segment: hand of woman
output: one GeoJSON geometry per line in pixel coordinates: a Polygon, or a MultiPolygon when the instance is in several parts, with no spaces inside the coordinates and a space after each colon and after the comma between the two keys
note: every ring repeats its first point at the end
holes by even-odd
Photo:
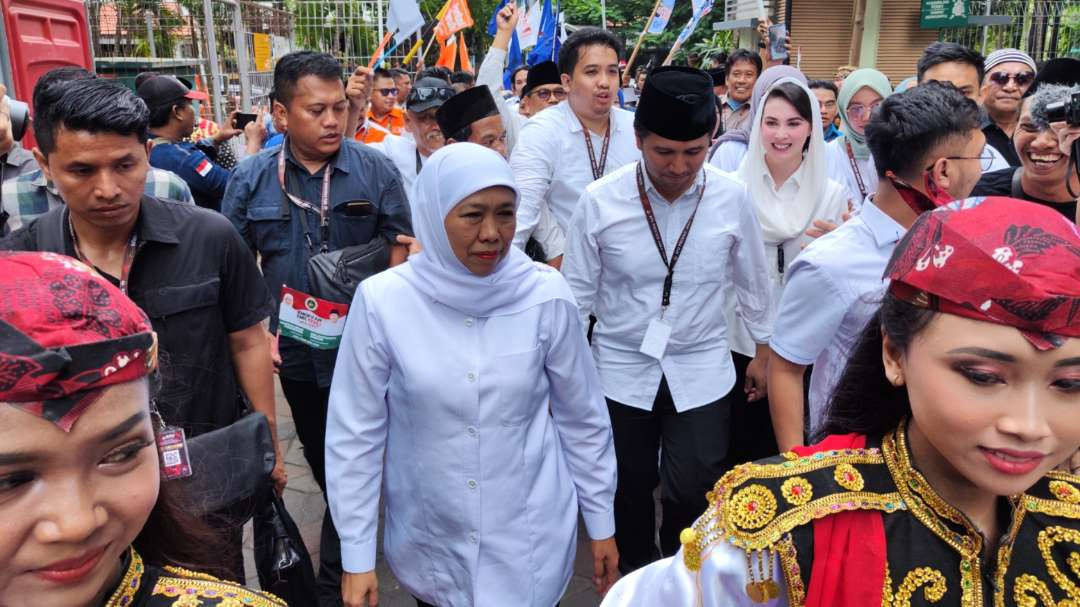
{"type": "Polygon", "coordinates": [[[376,573],[372,571],[360,573],[344,573],[342,579],[342,597],[345,607],[376,607],[378,603],[378,585],[376,573]]]}
{"type": "Polygon", "coordinates": [[[594,564],[594,572],[593,583],[596,591],[602,598],[619,578],[618,566],[619,556],[614,537],[601,540],[592,540],[591,548],[594,564]]]}

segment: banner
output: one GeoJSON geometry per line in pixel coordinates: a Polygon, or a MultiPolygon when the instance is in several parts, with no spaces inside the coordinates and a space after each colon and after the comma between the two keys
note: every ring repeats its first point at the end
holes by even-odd
{"type": "Polygon", "coordinates": [[[675,0],[661,0],[654,17],[647,31],[650,34],[659,34],[664,31],[673,11],[675,0]]]}
{"type": "Polygon", "coordinates": [[[536,45],[538,40],[540,24],[542,17],[542,6],[540,0],[533,0],[530,5],[529,0],[516,0],[519,18],[516,30],[520,47],[526,49],[536,45]]]}
{"type": "Polygon", "coordinates": [[[445,43],[438,41],[440,46],[439,55],[437,60],[434,66],[441,67],[446,67],[447,69],[454,70],[456,65],[457,53],[456,37],[452,37],[445,43]]]}
{"type": "Polygon", "coordinates": [[[273,70],[270,35],[262,33],[252,33],[252,48],[254,56],[254,70],[268,72],[273,70]]]}
{"type": "Polygon", "coordinates": [[[435,29],[435,37],[441,42],[445,43],[453,36],[461,30],[474,25],[474,22],[466,0],[449,0],[445,7],[445,12],[435,29]]]}
{"type": "Polygon", "coordinates": [[[423,26],[425,21],[415,0],[390,0],[386,26],[387,30],[394,32],[395,43],[400,44],[423,26]]]}
{"type": "Polygon", "coordinates": [[[471,72],[473,71],[471,63],[468,54],[468,49],[465,42],[463,33],[458,33],[458,40],[459,62],[460,70],[471,72]]]}

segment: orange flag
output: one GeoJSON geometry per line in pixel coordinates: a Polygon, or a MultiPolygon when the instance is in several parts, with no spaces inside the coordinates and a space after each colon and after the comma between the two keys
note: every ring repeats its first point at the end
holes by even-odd
{"type": "Polygon", "coordinates": [[[448,0],[445,12],[436,27],[434,31],[436,38],[441,42],[445,42],[461,30],[474,25],[474,22],[466,0],[448,0]]]}
{"type": "Polygon", "coordinates": [[[440,48],[439,56],[435,66],[440,67],[444,67],[454,71],[457,57],[457,51],[456,38],[450,38],[448,43],[439,42],[440,48]]]}
{"type": "Polygon", "coordinates": [[[469,60],[468,51],[463,35],[463,33],[459,33],[458,38],[459,62],[461,70],[472,72],[472,67],[469,60]]]}

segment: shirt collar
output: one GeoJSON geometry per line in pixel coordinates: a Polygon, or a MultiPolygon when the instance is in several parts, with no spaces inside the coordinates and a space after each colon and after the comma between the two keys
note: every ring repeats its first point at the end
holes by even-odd
{"type": "MultiPolygon", "coordinates": [[[[784,183],[782,187],[786,187],[790,184],[794,185],[797,190],[801,183],[801,178],[803,173],[803,169],[806,165],[805,160],[800,166],[784,183]]],[[[767,168],[764,172],[764,178],[768,186],[775,192],[779,193],[779,189],[776,184],[770,172],[767,168]]]]}
{"type": "MultiPolygon", "coordinates": [[[[584,129],[583,124],[571,108],[568,100],[559,103],[558,107],[563,107],[568,117],[569,132],[579,133],[584,129]]],[[[611,134],[619,132],[619,121],[614,119],[614,107],[608,114],[610,129],[611,134]]]]}
{"type": "MultiPolygon", "coordinates": [[[[693,195],[696,197],[699,188],[703,186],[705,169],[703,167],[696,176],[692,184],[673,204],[678,202],[689,195],[693,195]]],[[[655,195],[658,199],[662,200],[666,203],[667,199],[659,193],[652,181],[647,171],[643,165],[642,171],[646,192],[655,195]]]]}
{"type": "MultiPolygon", "coordinates": [[[[347,154],[343,153],[344,147],[349,144],[347,139],[343,139],[341,145],[338,151],[330,161],[336,170],[343,172],[347,174],[350,173],[347,158],[347,154]]],[[[281,144],[281,149],[285,156],[286,160],[300,170],[305,174],[309,174],[307,168],[295,158],[288,143],[287,137],[281,144]]],[[[278,160],[272,156],[274,163],[278,160]]]]}
{"type": "Polygon", "coordinates": [[[168,213],[164,203],[150,196],[144,195],[141,200],[138,220],[137,224],[138,238],[140,242],[150,241],[171,244],[179,244],[180,241],[175,230],[175,218],[168,213]]]}
{"type": "Polygon", "coordinates": [[[872,195],[868,195],[859,212],[860,217],[870,230],[878,247],[883,247],[887,245],[895,245],[907,231],[901,225],[882,211],[872,200],[872,195]]]}
{"type": "Polygon", "coordinates": [[[734,100],[730,98],[726,98],[726,103],[729,108],[734,111],[737,111],[744,107],[749,102],[743,101],[745,102],[739,102],[734,100]]]}
{"type": "Polygon", "coordinates": [[[21,166],[27,162],[34,159],[32,152],[29,151],[24,148],[16,141],[7,153],[3,155],[4,161],[8,166],[21,166]]]}

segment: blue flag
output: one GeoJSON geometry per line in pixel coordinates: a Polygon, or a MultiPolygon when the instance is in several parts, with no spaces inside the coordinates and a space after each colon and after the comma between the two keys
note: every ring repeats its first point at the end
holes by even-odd
{"type": "MultiPolygon", "coordinates": [[[[516,29],[512,34],[508,52],[508,57],[507,66],[504,72],[503,88],[508,91],[513,90],[513,86],[511,75],[516,68],[523,64],[522,54],[516,29]]],[[[501,0],[499,4],[494,11],[489,22],[488,34],[493,37],[497,32],[497,17],[499,12],[510,0],[501,0]]]]}
{"type": "Polygon", "coordinates": [[[674,6],[675,0],[661,0],[660,4],[652,21],[649,26],[648,34],[659,34],[663,32],[671,16],[674,6]]]}
{"type": "Polygon", "coordinates": [[[534,65],[544,61],[555,60],[560,44],[558,33],[559,28],[558,17],[558,9],[552,10],[551,0],[544,0],[537,43],[528,55],[528,65],[534,65]]]}

